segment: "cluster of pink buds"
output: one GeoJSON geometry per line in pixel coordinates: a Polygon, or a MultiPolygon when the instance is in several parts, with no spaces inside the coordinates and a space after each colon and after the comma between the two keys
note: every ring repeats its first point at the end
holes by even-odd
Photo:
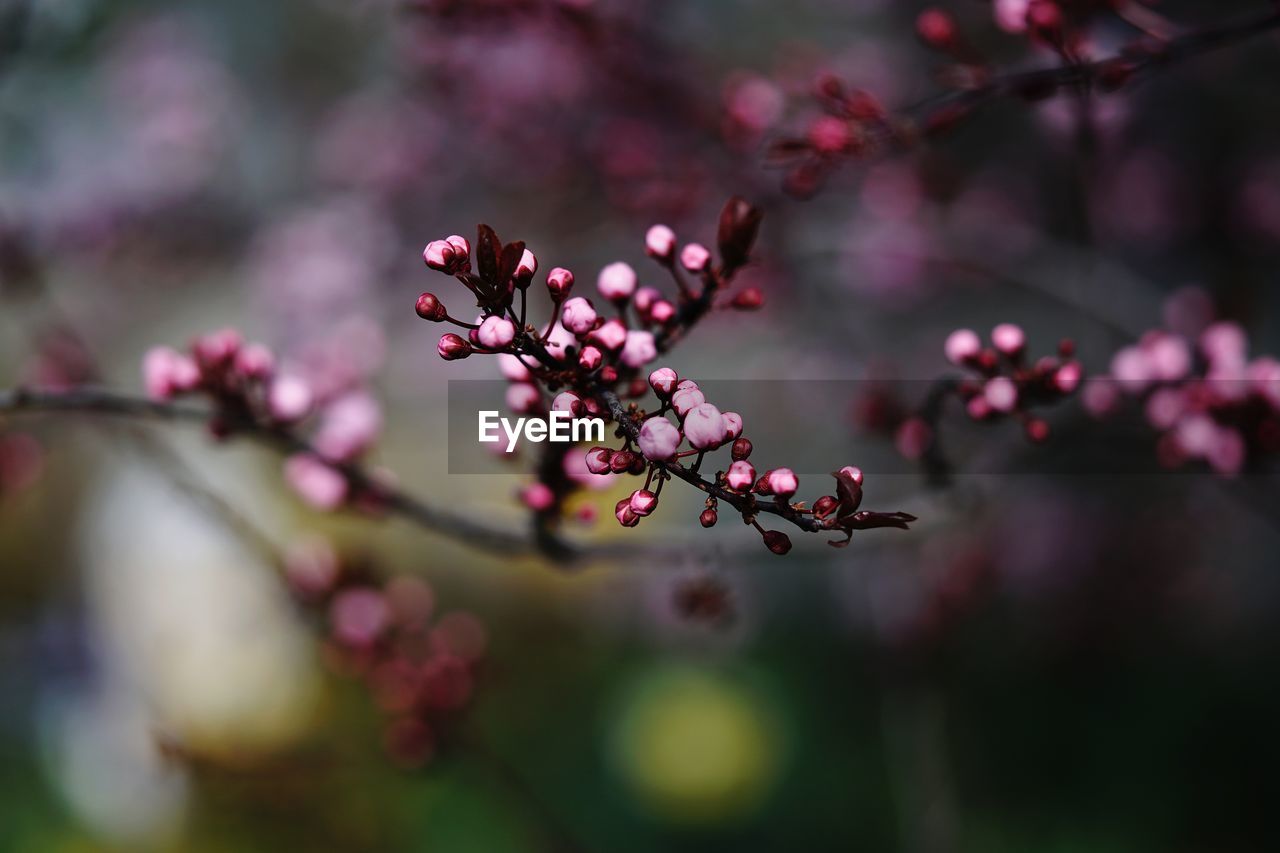
{"type": "Polygon", "coordinates": [[[366,566],[345,564],[325,543],[306,543],[291,550],[285,562],[285,577],[298,600],[324,620],[326,660],[339,673],[360,679],[386,718],[384,745],[391,759],[406,767],[421,767],[434,756],[438,743],[472,698],[477,673],[487,645],[487,632],[476,616],[460,611],[436,615],[434,590],[423,579],[402,575],[380,583],[366,566]]]}
{"type": "Polygon", "coordinates": [[[891,435],[899,453],[907,459],[920,461],[929,480],[940,484],[946,482],[950,466],[942,451],[938,433],[948,400],[957,396],[964,405],[966,414],[975,421],[990,422],[1012,419],[1020,423],[1026,436],[1035,443],[1046,441],[1051,430],[1045,420],[1033,414],[1034,408],[1051,405],[1071,395],[1082,384],[1083,367],[1074,357],[1074,343],[1066,338],[1060,342],[1056,356],[1044,356],[1032,362],[1026,356],[1026,336],[1019,326],[1005,322],[994,327],[987,345],[973,329],[958,329],[949,335],[943,347],[947,360],[973,374],[962,378],[948,377],[935,381],[924,401],[910,402],[901,399],[887,383],[873,382],[854,407],[854,420],[862,427],[891,435]]]}
{"type": "MultiPolygon", "coordinates": [[[[475,298],[481,313],[472,324],[451,316],[438,296],[425,292],[417,298],[416,313],[426,321],[452,323],[460,330],[442,335],[437,349],[444,360],[456,360],[476,354],[497,355],[500,370],[508,380],[507,406],[518,414],[564,411],[580,417],[608,415],[602,391],[632,396],[646,392],[643,369],[713,309],[754,310],[763,305],[763,294],[753,286],[730,291],[737,272],[747,263],[760,221],[760,212],[738,197],[728,201],[720,218],[715,252],[699,242],[681,242],[673,230],[661,223],[648,229],[643,248],[674,283],[674,293],[643,284],[635,268],[622,260],[606,265],[595,278],[595,296],[575,295],[576,276],[568,268],[555,267],[546,274],[545,285],[553,306],[550,320],[540,326],[527,322],[528,289],[538,269],[537,258],[520,242],[504,245],[488,226],[480,225],[473,258],[470,243],[457,235],[429,243],[423,254],[428,266],[457,278],[475,298]]],[[[580,481],[575,471],[566,477],[562,466],[551,466],[555,474],[522,490],[520,497],[531,510],[550,517],[580,481]]]]}
{"type": "Polygon", "coordinates": [[[1119,350],[1112,359],[1110,377],[1090,379],[1082,395],[1087,410],[1099,417],[1115,412],[1124,396],[1140,400],[1148,424],[1161,434],[1157,448],[1159,463],[1173,469],[1193,460],[1201,460],[1216,472],[1226,476],[1236,475],[1250,463],[1280,451],[1280,361],[1268,356],[1249,358],[1247,333],[1236,323],[1219,321],[1206,326],[1193,338],[1165,329],[1148,330],[1137,343],[1119,350]]]}
{"type": "Polygon", "coordinates": [[[846,545],[855,530],[888,527],[906,528],[915,518],[905,513],[883,513],[860,510],[863,474],[851,465],[834,472],[838,495],[823,495],[811,506],[793,500],[799,489],[798,477],[790,468],[780,467],[758,472],[751,460],[754,445],[743,434],[743,419],[735,412],[723,412],[709,401],[693,379],[681,379],[674,370],[666,366],[650,373],[649,384],[661,404],[649,414],[636,410],[613,413],[622,422],[622,448],[593,447],[586,457],[592,473],[645,475],[645,484],[617,503],[614,516],[623,527],[633,527],[656,510],[664,484],[676,477],[708,494],[699,521],[704,528],[717,524],[721,504],[727,504],[760,533],[768,550],[785,555],[793,545],[785,532],[763,528],[758,519],[763,512],[776,515],[812,532],[828,530],[844,532],[847,537],[832,544],[846,545]],[[708,479],[700,474],[706,454],[728,448],[730,464],[708,479]],[[692,457],[688,467],[681,461],[692,457]]]}
{"type": "Polygon", "coordinates": [[[848,88],[839,78],[831,74],[822,74],[814,84],[812,92],[822,113],[809,121],[803,135],[776,140],[770,146],[768,156],[770,164],[786,168],[785,186],[788,192],[799,197],[811,196],[830,173],[852,160],[872,158],[906,139],[907,130],[888,112],[874,96],[864,90],[848,88]]]}
{"type": "Polygon", "coordinates": [[[321,399],[303,377],[279,368],[274,353],[262,344],[245,342],[235,329],[222,329],[196,337],[184,353],[165,346],[154,347],[145,354],[141,370],[149,397],[161,402],[189,395],[203,395],[213,404],[209,430],[219,438],[246,431],[267,432],[282,438],[295,437],[294,431],[305,420],[314,420],[309,443],[294,441],[300,449],[285,461],[285,481],[307,502],[318,509],[332,510],[359,496],[372,506],[377,497],[367,490],[356,496],[349,478],[339,468],[359,458],[374,444],[382,429],[382,412],[376,401],[363,391],[349,391],[321,399]]]}
{"type": "Polygon", "coordinates": [[[1073,393],[1079,386],[1083,377],[1083,367],[1074,357],[1074,343],[1067,338],[1059,342],[1057,356],[1045,356],[1031,362],[1027,359],[1025,334],[1018,325],[1002,322],[991,331],[989,346],[985,346],[977,333],[969,329],[959,329],[949,334],[944,347],[948,361],[975,374],[973,378],[962,379],[956,386],[956,392],[964,403],[967,415],[977,422],[1011,417],[1021,424],[1028,438],[1041,443],[1049,437],[1049,424],[1031,413],[1033,407],[1057,402],[1073,393]]]}
{"type": "Polygon", "coordinates": [[[750,287],[729,294],[736,273],[748,263],[761,220],[761,212],[740,198],[731,198],[720,213],[715,251],[698,242],[684,242],[668,226],[654,225],[645,236],[645,252],[669,274],[676,288],[673,295],[641,284],[635,269],[621,261],[602,268],[595,283],[599,301],[572,295],[576,277],[565,268],[552,269],[545,282],[555,310],[543,328],[526,323],[526,292],[538,264],[521,242],[504,246],[490,228],[481,224],[474,257],[463,257],[467,241],[454,237],[428,245],[428,265],[456,277],[476,298],[481,314],[473,325],[451,317],[437,296],[426,292],[417,299],[417,314],[432,322],[452,322],[468,334],[447,333],[438,345],[446,361],[478,353],[495,354],[509,385],[506,402],[517,412],[562,411],[614,420],[624,444],[619,448],[593,447],[585,456],[549,446],[538,467],[538,480],[520,491],[520,498],[540,522],[553,523],[567,496],[591,476],[620,475],[646,476],[645,485],[615,506],[615,518],[628,528],[655,512],[664,483],[676,477],[708,495],[699,520],[704,528],[716,524],[720,504],[729,504],[762,535],[769,549],[781,555],[791,549],[790,539],[781,531],[764,529],[757,520],[761,514],[774,514],[809,532],[844,531],[881,527],[905,527],[913,518],[907,514],[860,511],[862,474],[850,466],[836,473],[838,496],[826,496],[812,507],[791,501],[799,486],[792,470],[783,467],[757,474],[750,460],[752,446],[742,435],[742,417],[709,404],[699,386],[668,368],[640,372],[716,307],[752,311],[764,302],[759,290],[750,287]],[[732,463],[708,480],[699,473],[705,454],[729,448],[732,463]],[[624,407],[623,398],[642,398],[652,388],[661,406],[649,414],[624,407]],[[681,461],[696,456],[689,468],[681,461]]]}

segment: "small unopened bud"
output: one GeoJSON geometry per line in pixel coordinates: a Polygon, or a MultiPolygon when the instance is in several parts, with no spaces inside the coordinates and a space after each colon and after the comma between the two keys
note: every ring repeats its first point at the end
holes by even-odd
{"type": "Polygon", "coordinates": [[[766,476],[770,493],[784,499],[794,495],[798,488],[798,479],[793,471],[788,468],[779,468],[768,472],[766,476]]]}
{"type": "Polygon", "coordinates": [[[949,13],[937,8],[928,8],[921,12],[916,19],[916,33],[926,46],[936,50],[944,51],[953,47],[956,41],[956,23],[949,13]]]}
{"type": "Polygon", "coordinates": [[[637,458],[636,454],[626,450],[614,452],[610,460],[611,470],[615,473],[625,473],[630,470],[633,461],[637,458]]]}
{"type": "Polygon", "coordinates": [[[574,277],[572,272],[565,268],[557,267],[548,272],[547,283],[548,290],[553,300],[562,303],[571,291],[574,283],[574,277]]]}
{"type": "Polygon", "coordinates": [[[648,313],[653,322],[662,325],[669,323],[676,316],[676,309],[673,303],[665,299],[660,299],[654,302],[648,313]]]}
{"type": "Polygon", "coordinates": [[[538,264],[536,257],[531,251],[525,249],[514,273],[513,277],[518,286],[523,288],[528,286],[537,270],[538,264]]]}
{"type": "Polygon", "coordinates": [[[683,247],[680,254],[681,265],[692,272],[703,272],[708,268],[711,258],[711,253],[706,247],[698,243],[690,243],[683,247]]]}
{"type": "Polygon", "coordinates": [[[970,329],[958,329],[950,334],[946,340],[944,347],[947,360],[958,366],[963,366],[979,356],[982,350],[982,342],[976,333],[970,329]]]}
{"type": "Polygon", "coordinates": [[[983,396],[990,408],[998,412],[1007,413],[1012,411],[1016,408],[1018,400],[1018,389],[1014,382],[1007,377],[998,376],[988,380],[983,389],[983,396]]]}
{"type": "Polygon", "coordinates": [[[756,310],[762,307],[764,300],[763,292],[758,287],[748,287],[735,295],[730,302],[731,307],[740,310],[756,310]]]}
{"type": "Polygon", "coordinates": [[[753,450],[753,446],[750,440],[740,437],[733,442],[731,449],[731,456],[734,461],[743,460],[749,458],[753,450]]]}
{"type": "Polygon", "coordinates": [[[438,323],[448,315],[448,311],[444,311],[444,303],[436,298],[434,293],[423,293],[417,300],[417,305],[413,306],[420,318],[438,323]]]}
{"type": "Polygon", "coordinates": [[[676,245],[676,234],[667,226],[659,224],[651,227],[648,231],[645,238],[646,252],[653,258],[664,261],[671,261],[676,245]]]}
{"type": "Polygon", "coordinates": [[[273,371],[275,362],[274,356],[270,349],[261,344],[255,344],[246,345],[236,354],[235,361],[236,371],[242,376],[248,379],[259,380],[269,378],[273,371]]]}
{"type": "Polygon", "coordinates": [[[644,458],[654,461],[664,461],[671,458],[678,448],[682,439],[678,429],[663,417],[648,418],[642,425],[637,440],[644,458]]]}
{"type": "Polygon", "coordinates": [[[837,474],[849,477],[855,484],[862,485],[864,479],[864,475],[861,469],[855,466],[843,466],[837,473],[837,474]]]}
{"type": "Polygon", "coordinates": [[[628,339],[628,332],[625,325],[618,318],[612,318],[591,332],[589,340],[610,352],[615,352],[622,348],[628,339]]]}
{"type": "Polygon", "coordinates": [[[594,370],[598,368],[602,362],[603,356],[601,350],[594,346],[587,345],[583,348],[579,356],[579,366],[586,370],[594,370]]]}
{"type": "Polygon", "coordinates": [[[766,546],[772,553],[779,555],[785,555],[791,550],[792,544],[788,536],[781,531],[771,530],[764,532],[763,539],[766,546]]]}
{"type": "Polygon", "coordinates": [[[586,453],[586,462],[588,470],[593,474],[602,475],[611,473],[611,460],[613,453],[612,449],[601,447],[593,447],[586,453]]]}
{"type": "Polygon", "coordinates": [[[635,292],[637,284],[637,277],[633,268],[624,262],[615,262],[604,267],[599,274],[597,285],[600,294],[610,301],[620,301],[628,299],[635,292]]]}
{"type": "Polygon", "coordinates": [[[629,499],[629,508],[637,515],[643,517],[650,515],[656,507],[658,503],[658,497],[652,492],[645,489],[641,489],[633,492],[629,499]]]}
{"type": "Polygon", "coordinates": [[[576,335],[584,335],[592,329],[597,319],[597,315],[592,305],[586,298],[576,297],[565,302],[562,312],[562,322],[565,328],[576,335]]]}
{"type": "Polygon", "coordinates": [[[615,506],[615,517],[622,526],[627,527],[634,527],[639,523],[640,517],[630,507],[628,498],[622,498],[615,506]]]}
{"type": "Polygon", "coordinates": [[[490,316],[483,321],[476,333],[476,338],[481,345],[489,349],[502,349],[510,345],[514,338],[516,330],[514,323],[505,318],[497,316],[490,316]]]}
{"type": "Polygon", "coordinates": [[[576,417],[581,415],[584,410],[584,408],[581,398],[573,392],[565,391],[557,395],[553,400],[550,409],[551,412],[561,411],[566,412],[576,417]]]}
{"type": "Polygon", "coordinates": [[[701,526],[705,528],[709,528],[714,526],[718,519],[718,515],[715,509],[707,508],[700,514],[699,519],[701,526]]]}
{"type": "Polygon", "coordinates": [[[735,491],[744,492],[749,490],[755,481],[756,471],[750,463],[744,460],[740,460],[732,463],[726,475],[726,484],[735,491]]]}
{"type": "Polygon", "coordinates": [[[679,380],[678,375],[674,369],[667,367],[655,369],[649,376],[649,384],[660,399],[665,399],[673,393],[679,380]]]}
{"type": "Polygon", "coordinates": [[[440,356],[447,361],[464,359],[472,353],[472,347],[468,342],[456,334],[448,333],[441,337],[437,349],[440,356]]]}
{"type": "Polygon", "coordinates": [[[725,427],[725,441],[735,441],[742,434],[743,424],[741,416],[735,412],[723,412],[722,416],[725,427]]]}
{"type": "Polygon", "coordinates": [[[996,326],[992,331],[991,338],[994,348],[999,352],[1007,357],[1014,357],[1021,353],[1025,345],[1025,335],[1021,327],[1011,323],[1003,323],[996,326]]]}
{"type": "Polygon", "coordinates": [[[836,497],[828,495],[824,495],[814,502],[813,509],[813,516],[820,519],[824,519],[829,516],[837,509],[839,502],[836,497]]]}

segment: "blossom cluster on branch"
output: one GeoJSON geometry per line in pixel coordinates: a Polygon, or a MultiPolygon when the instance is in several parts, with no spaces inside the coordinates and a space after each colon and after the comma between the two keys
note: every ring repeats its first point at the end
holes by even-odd
{"type": "Polygon", "coordinates": [[[477,673],[487,646],[487,631],[478,618],[462,610],[437,615],[435,592],[426,581],[409,575],[380,579],[370,568],[341,559],[327,543],[307,541],[292,547],[284,560],[285,579],[298,602],[321,623],[325,660],[335,672],[360,680],[386,718],[384,745],[393,761],[412,768],[427,763],[472,697],[477,673]]]}
{"type": "MultiPolygon", "coordinates": [[[[916,37],[948,62],[934,74],[941,87],[937,94],[899,110],[887,108],[873,92],[851,87],[834,73],[821,72],[813,82],[809,96],[821,112],[807,121],[802,133],[778,136],[768,147],[768,163],[785,170],[785,188],[801,198],[815,193],[830,174],[849,163],[864,161],[950,131],[988,103],[1002,98],[1034,102],[1065,93],[1082,99],[1081,121],[1087,126],[1090,96],[1126,88],[1145,72],[1280,27],[1280,10],[1220,28],[1182,28],[1149,8],[1129,0],[997,0],[992,5],[993,23],[1006,34],[1027,40],[1028,67],[1007,71],[966,38],[954,14],[940,7],[927,8],[916,17],[916,37]],[[1099,56],[1098,44],[1112,41],[1094,37],[1103,25],[1130,31],[1119,50],[1099,56]]],[[[734,110],[747,125],[775,122],[782,111],[766,83],[734,110]]]]}
{"type": "MultiPolygon", "coordinates": [[[[757,477],[741,416],[710,404],[697,384],[664,366],[645,375],[644,370],[714,308],[753,310],[764,300],[758,288],[733,289],[735,276],[748,262],[761,220],[760,211],[738,197],[725,205],[719,221],[716,254],[700,243],[680,243],[674,231],[661,224],[648,229],[645,251],[672,278],[674,294],[641,284],[634,268],[620,261],[602,268],[595,283],[600,301],[572,295],[576,279],[569,269],[554,267],[545,278],[554,309],[544,326],[527,321],[528,293],[539,263],[522,241],[503,245],[489,226],[479,225],[474,256],[469,241],[457,234],[428,243],[422,255],[428,267],[456,278],[474,298],[480,312],[472,323],[451,315],[440,297],[428,291],[417,298],[416,311],[425,320],[452,324],[466,335],[448,331],[438,341],[438,352],[447,362],[480,354],[497,356],[509,381],[507,404],[517,412],[561,411],[613,420],[621,448],[594,447],[585,455],[588,474],[645,476],[645,484],[615,506],[616,519],[627,528],[653,513],[665,482],[678,478],[708,494],[700,520],[704,527],[713,526],[724,503],[760,532],[769,550],[784,555],[792,546],[784,532],[764,529],[758,520],[763,513],[776,515],[804,531],[843,531],[846,544],[854,530],[905,526],[915,518],[902,512],[883,513],[861,510],[862,472],[848,465],[835,473],[837,495],[824,495],[812,507],[791,501],[799,485],[790,468],[774,468],[757,477]],[[730,446],[732,462],[710,478],[700,473],[705,454],[730,446]],[[651,387],[660,405],[647,411],[622,398],[641,399],[651,387]]],[[[571,466],[544,465],[537,483],[522,494],[529,507],[551,523],[568,495],[585,479],[571,466]]]]}
{"type": "Polygon", "coordinates": [[[1237,323],[1213,319],[1207,295],[1188,288],[1173,295],[1165,306],[1169,328],[1150,329],[1135,343],[1118,350],[1111,359],[1110,376],[1093,378],[1085,385],[1083,400],[1087,409],[1098,418],[1112,416],[1129,399],[1137,401],[1149,426],[1158,433],[1157,457],[1161,465],[1174,469],[1198,459],[1220,474],[1235,475],[1280,451],[1280,361],[1270,356],[1249,356],[1249,337],[1237,323]]]}

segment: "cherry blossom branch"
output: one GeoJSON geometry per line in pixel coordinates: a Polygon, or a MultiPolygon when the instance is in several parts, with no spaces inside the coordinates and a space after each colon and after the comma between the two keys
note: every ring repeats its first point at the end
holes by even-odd
{"type": "MultiPolygon", "coordinates": [[[[529,537],[519,536],[499,527],[482,524],[464,514],[441,509],[405,492],[378,481],[374,476],[358,465],[324,460],[346,479],[354,492],[374,496],[378,508],[407,519],[424,528],[448,536],[472,547],[503,554],[534,551],[534,543],[529,537]]],[[[0,391],[0,412],[66,412],[207,424],[212,414],[205,408],[143,398],[97,388],[78,388],[56,391],[20,389],[0,391]]],[[[319,456],[315,449],[286,428],[245,419],[224,421],[227,437],[242,436],[285,455],[304,454],[319,456]]]]}
{"type": "Polygon", "coordinates": [[[926,11],[917,22],[917,31],[925,44],[950,56],[954,60],[943,76],[951,88],[896,111],[886,110],[870,92],[848,88],[832,74],[817,81],[815,95],[825,114],[814,119],[804,136],[777,139],[769,148],[769,163],[787,168],[786,186],[791,193],[805,197],[816,191],[825,177],[849,161],[870,159],[888,150],[912,147],[919,139],[946,132],[989,103],[1008,97],[1034,102],[1070,89],[1084,102],[1094,90],[1116,91],[1153,69],[1171,66],[1215,50],[1231,46],[1280,28],[1280,10],[1221,27],[1199,30],[1165,40],[1146,33],[1113,55],[1097,59],[1086,58],[1081,40],[1055,3],[1044,1],[1032,5],[1026,24],[1028,36],[1059,53],[1061,63],[1052,67],[996,74],[960,36],[951,15],[936,9],[926,11]]]}

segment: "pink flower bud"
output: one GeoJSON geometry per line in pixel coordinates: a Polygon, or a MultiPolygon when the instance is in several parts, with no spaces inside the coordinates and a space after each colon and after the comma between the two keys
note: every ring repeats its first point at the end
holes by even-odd
{"type": "Polygon", "coordinates": [[[554,505],[555,499],[554,491],[544,483],[538,482],[527,486],[520,491],[520,499],[531,510],[539,512],[549,509],[554,505]]]}
{"type": "Polygon", "coordinates": [[[469,259],[470,253],[470,245],[468,240],[462,236],[456,234],[448,236],[445,240],[454,250],[456,255],[464,259],[469,259]]]}
{"type": "Polygon", "coordinates": [[[198,386],[200,379],[199,370],[194,361],[168,347],[155,347],[148,351],[143,362],[143,376],[148,395],[153,399],[160,400],[168,399],[176,393],[181,393],[193,390],[198,386]]]}
{"type": "Polygon", "coordinates": [[[855,484],[862,485],[864,478],[863,472],[857,466],[844,466],[836,473],[840,475],[849,477],[855,484]]]}
{"type": "Polygon", "coordinates": [[[743,428],[743,424],[741,416],[735,412],[724,412],[722,415],[724,421],[726,433],[726,441],[734,441],[740,436],[743,428]]]}
{"type": "Polygon", "coordinates": [[[292,374],[283,374],[275,378],[268,389],[267,404],[269,412],[275,420],[285,423],[291,423],[302,419],[309,413],[313,404],[313,396],[310,386],[301,378],[292,374]]]}
{"type": "Polygon", "coordinates": [[[382,593],[367,587],[357,587],[344,590],[336,594],[329,608],[329,620],[334,639],[344,645],[355,647],[367,647],[372,645],[391,624],[391,609],[382,593]]]}
{"type": "Polygon", "coordinates": [[[749,439],[740,437],[733,442],[731,449],[731,458],[736,461],[749,458],[753,450],[753,446],[749,439]]]}
{"type": "Polygon", "coordinates": [[[762,291],[757,287],[747,287],[735,295],[730,302],[731,307],[736,309],[745,311],[756,310],[762,307],[764,302],[764,296],[762,291]]]}
{"type": "Polygon", "coordinates": [[[457,255],[455,248],[445,240],[436,240],[428,243],[423,251],[423,260],[428,267],[435,270],[448,273],[452,272],[454,268],[454,261],[457,255]]]}
{"type": "Polygon", "coordinates": [[[599,348],[588,345],[583,348],[579,356],[579,366],[586,370],[594,370],[598,368],[602,362],[603,358],[603,354],[599,348]]]}
{"type": "Polygon", "coordinates": [[[594,447],[586,453],[586,462],[588,470],[593,474],[599,475],[603,475],[612,473],[611,462],[613,451],[607,448],[601,447],[594,447]]]}
{"type": "Polygon", "coordinates": [[[700,450],[708,450],[719,446],[725,442],[726,429],[723,417],[718,408],[709,403],[702,403],[689,410],[685,416],[683,424],[685,435],[691,446],[700,450]]]}
{"type": "Polygon", "coordinates": [[[616,503],[615,508],[615,517],[622,526],[627,527],[635,527],[639,522],[640,518],[630,507],[630,502],[628,498],[623,498],[616,503]]]}
{"type": "Polygon", "coordinates": [[[657,356],[655,340],[652,332],[633,330],[627,332],[620,358],[628,367],[639,368],[654,360],[657,356]]]}
{"type": "Polygon", "coordinates": [[[197,337],[192,344],[192,353],[198,365],[213,367],[222,367],[232,362],[242,343],[241,335],[235,329],[225,328],[197,337]]]}
{"type": "Polygon", "coordinates": [[[1199,341],[1200,349],[1214,367],[1237,367],[1245,364],[1247,349],[1247,337],[1244,331],[1238,324],[1223,321],[1215,323],[1204,330],[1199,341]]]}
{"type": "Polygon", "coordinates": [[[263,380],[269,377],[274,369],[275,360],[272,351],[263,345],[255,343],[243,347],[237,354],[235,360],[236,372],[247,379],[258,380],[263,380]]]}
{"type": "Polygon", "coordinates": [[[699,517],[699,521],[702,527],[707,528],[713,527],[716,523],[718,519],[717,511],[711,508],[708,508],[703,510],[699,517]]]}
{"type": "Polygon", "coordinates": [[[633,268],[624,262],[615,262],[603,268],[598,277],[597,286],[600,293],[604,298],[613,301],[618,301],[627,299],[635,292],[637,284],[637,277],[633,268]]]}
{"type": "Polygon", "coordinates": [[[633,492],[629,499],[629,507],[633,513],[641,517],[645,517],[651,514],[658,504],[658,498],[654,493],[645,489],[641,489],[633,492]]]}
{"type": "Polygon", "coordinates": [[[344,395],[326,406],[323,411],[320,425],[312,439],[313,446],[327,459],[339,461],[348,461],[355,458],[374,444],[382,429],[383,421],[381,408],[375,399],[367,393],[356,391],[344,395]]]}
{"type": "Polygon", "coordinates": [[[616,351],[624,345],[628,336],[627,328],[619,319],[614,318],[607,321],[590,334],[589,339],[607,351],[616,351]]]}
{"type": "Polygon", "coordinates": [[[726,484],[733,490],[743,492],[750,490],[756,479],[756,471],[750,463],[744,460],[732,462],[726,475],[726,484]]]}
{"type": "Polygon", "coordinates": [[[562,312],[562,320],[564,327],[576,335],[583,335],[590,331],[596,322],[597,315],[592,305],[586,298],[576,297],[565,302],[562,312]]]}
{"type": "Polygon", "coordinates": [[[678,388],[672,396],[671,401],[677,415],[683,419],[694,408],[705,403],[705,396],[697,387],[690,388],[678,388]]]}
{"type": "Polygon", "coordinates": [[[1015,356],[1021,352],[1025,345],[1025,334],[1019,326],[1009,323],[1004,323],[996,326],[992,331],[991,337],[993,345],[997,351],[1006,356],[1011,357],[1015,356]]]}
{"type": "Polygon", "coordinates": [[[423,319],[435,322],[439,322],[445,320],[447,316],[446,308],[434,294],[425,291],[418,297],[415,308],[417,315],[423,319]]]}
{"type": "Polygon", "coordinates": [[[494,315],[487,318],[482,322],[477,332],[477,338],[480,344],[489,349],[503,349],[513,342],[516,330],[514,324],[508,319],[494,315]]]}
{"type": "Polygon", "coordinates": [[[557,302],[563,301],[571,291],[574,284],[574,274],[566,268],[556,267],[549,272],[547,279],[548,290],[553,300],[557,302]]]}
{"type": "Polygon", "coordinates": [[[843,152],[851,139],[851,130],[848,120],[830,115],[824,115],[815,119],[809,126],[807,135],[810,143],[817,152],[825,154],[837,154],[843,152]]]}
{"type": "Polygon", "coordinates": [[[788,536],[781,531],[772,530],[763,532],[763,540],[767,548],[773,553],[779,555],[785,555],[791,550],[792,544],[788,536]]]}
{"type": "Polygon", "coordinates": [[[1007,413],[1012,411],[1016,408],[1018,400],[1018,389],[1014,382],[1007,377],[997,376],[987,381],[983,388],[983,396],[991,409],[998,412],[1007,413]]]}
{"type": "Polygon", "coordinates": [[[538,263],[535,255],[527,249],[525,249],[514,273],[514,277],[519,284],[526,285],[530,282],[538,267],[538,263]]]}
{"type": "Polygon", "coordinates": [[[946,340],[944,348],[947,360],[958,366],[964,366],[979,355],[982,349],[981,340],[975,332],[969,329],[959,329],[951,333],[946,340]]]}
{"type": "Polygon", "coordinates": [[[663,325],[671,321],[676,316],[676,309],[673,303],[665,299],[661,299],[653,303],[649,313],[649,318],[655,323],[663,325]]]}
{"type": "Polygon", "coordinates": [[[528,381],[531,376],[530,370],[524,361],[519,356],[509,353],[502,353],[497,356],[497,362],[504,377],[512,381],[528,381]]]}
{"type": "Polygon", "coordinates": [[[561,411],[570,413],[572,415],[577,416],[581,414],[584,408],[581,398],[573,392],[565,391],[557,395],[553,400],[550,409],[553,412],[561,411]]]}
{"type": "Polygon", "coordinates": [[[1192,355],[1188,344],[1182,337],[1160,332],[1143,337],[1140,346],[1146,358],[1147,368],[1154,379],[1161,381],[1174,381],[1182,379],[1190,372],[1192,365],[1192,355]]]}
{"type": "Polygon", "coordinates": [[[676,371],[668,367],[662,367],[651,372],[648,380],[650,385],[659,397],[664,399],[673,393],[679,380],[676,371]]]}
{"type": "Polygon", "coordinates": [[[953,46],[956,41],[956,27],[954,19],[945,11],[935,8],[927,8],[918,15],[916,21],[916,33],[925,45],[936,50],[945,50],[953,46]]]}
{"type": "Polygon", "coordinates": [[[652,257],[659,260],[668,261],[672,258],[676,245],[676,234],[667,226],[659,224],[651,227],[646,234],[645,241],[647,253],[652,257]]]}
{"type": "Polygon", "coordinates": [[[661,292],[655,288],[649,287],[641,287],[636,292],[633,299],[633,305],[642,318],[647,318],[653,306],[661,297],[661,292]]]}
{"type": "Polygon", "coordinates": [[[452,333],[445,333],[438,342],[437,350],[442,359],[447,361],[465,359],[472,353],[472,347],[468,342],[456,334],[452,333]]]}
{"type": "Polygon", "coordinates": [[[509,409],[518,414],[522,414],[535,411],[540,407],[541,397],[537,387],[531,384],[521,383],[514,383],[508,387],[505,396],[506,403],[509,409]]]}
{"type": "Polygon", "coordinates": [[[814,517],[820,519],[824,519],[828,517],[838,508],[839,502],[836,497],[829,495],[824,495],[815,501],[812,508],[814,517]]]}
{"type": "Polygon", "coordinates": [[[284,468],[285,480],[304,502],[317,509],[329,511],[338,508],[346,499],[348,491],[348,483],[343,475],[313,455],[307,454],[295,454],[286,460],[284,468]]]}
{"type": "Polygon", "coordinates": [[[674,455],[681,442],[681,436],[679,430],[663,417],[652,417],[642,423],[637,442],[644,457],[652,461],[665,461],[674,455]]]}
{"type": "Polygon", "coordinates": [[[792,470],[788,468],[778,468],[766,473],[765,477],[770,494],[786,499],[794,495],[798,488],[798,479],[792,470]]]}
{"type": "Polygon", "coordinates": [[[1068,361],[1060,366],[1053,374],[1053,386],[1062,393],[1070,394],[1078,387],[1083,377],[1083,368],[1079,361],[1068,361]]]}
{"type": "Polygon", "coordinates": [[[679,381],[676,387],[677,391],[681,390],[698,389],[699,387],[696,381],[687,378],[679,381]]]}
{"type": "Polygon", "coordinates": [[[693,272],[701,272],[707,269],[711,258],[711,253],[706,247],[698,243],[690,243],[683,247],[680,254],[681,265],[693,272]]]}

